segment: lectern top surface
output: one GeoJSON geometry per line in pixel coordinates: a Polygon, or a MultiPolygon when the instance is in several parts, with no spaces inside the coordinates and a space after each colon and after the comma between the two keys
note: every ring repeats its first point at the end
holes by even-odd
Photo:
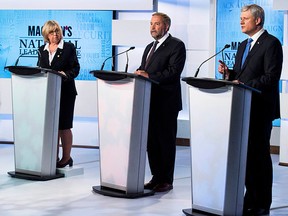
{"type": "Polygon", "coordinates": [[[149,81],[153,83],[157,84],[159,83],[155,81],[145,77],[139,75],[133,74],[135,73],[118,72],[114,71],[100,70],[94,70],[89,72],[91,73],[97,78],[108,81],[114,81],[121,80],[126,78],[130,78],[143,79],[149,81]]]}
{"type": "Polygon", "coordinates": [[[44,68],[38,67],[20,66],[6,66],[8,67],[3,68],[8,70],[12,73],[19,75],[32,75],[40,73],[52,73],[63,77],[65,76],[55,70],[44,68]]]}
{"type": "Polygon", "coordinates": [[[181,80],[184,81],[188,84],[195,87],[205,89],[211,89],[220,88],[228,85],[235,86],[243,88],[249,89],[252,91],[259,93],[261,93],[261,91],[251,87],[244,84],[238,84],[231,81],[214,79],[212,78],[201,78],[189,77],[185,77],[181,80]]]}

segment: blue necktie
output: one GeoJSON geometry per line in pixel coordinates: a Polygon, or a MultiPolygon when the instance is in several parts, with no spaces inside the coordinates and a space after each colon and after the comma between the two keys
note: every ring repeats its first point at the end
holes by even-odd
{"type": "Polygon", "coordinates": [[[243,55],[242,59],[241,68],[242,68],[248,54],[250,50],[251,44],[253,40],[252,38],[249,38],[247,41],[246,47],[244,52],[243,55]]]}

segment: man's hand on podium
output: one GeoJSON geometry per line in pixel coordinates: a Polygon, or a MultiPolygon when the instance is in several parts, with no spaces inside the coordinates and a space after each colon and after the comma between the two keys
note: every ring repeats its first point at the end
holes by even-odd
{"type": "Polygon", "coordinates": [[[59,73],[63,75],[63,76],[67,78],[67,76],[64,71],[58,71],[59,73]]]}
{"type": "Polygon", "coordinates": [[[143,70],[138,70],[133,73],[139,75],[140,75],[144,77],[149,78],[149,76],[147,72],[143,70]]]}

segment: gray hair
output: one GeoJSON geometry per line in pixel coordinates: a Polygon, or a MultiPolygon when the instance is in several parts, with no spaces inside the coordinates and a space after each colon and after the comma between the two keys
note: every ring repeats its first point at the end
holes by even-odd
{"type": "Polygon", "coordinates": [[[250,4],[252,5],[247,5],[242,7],[241,12],[245,12],[249,10],[255,19],[260,18],[261,20],[260,26],[263,27],[265,19],[265,13],[263,8],[256,4],[250,4]]]}
{"type": "Polygon", "coordinates": [[[168,26],[168,31],[170,28],[171,24],[171,20],[169,16],[167,14],[159,12],[156,12],[151,15],[153,16],[158,16],[162,17],[163,23],[168,26]]]}

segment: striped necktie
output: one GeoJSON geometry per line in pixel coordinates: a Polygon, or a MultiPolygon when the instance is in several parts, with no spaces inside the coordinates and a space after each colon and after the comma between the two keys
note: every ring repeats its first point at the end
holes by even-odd
{"type": "Polygon", "coordinates": [[[148,64],[151,59],[151,58],[154,53],[158,43],[159,43],[159,41],[155,41],[151,50],[146,60],[145,66],[145,70],[147,68],[148,64]]]}

